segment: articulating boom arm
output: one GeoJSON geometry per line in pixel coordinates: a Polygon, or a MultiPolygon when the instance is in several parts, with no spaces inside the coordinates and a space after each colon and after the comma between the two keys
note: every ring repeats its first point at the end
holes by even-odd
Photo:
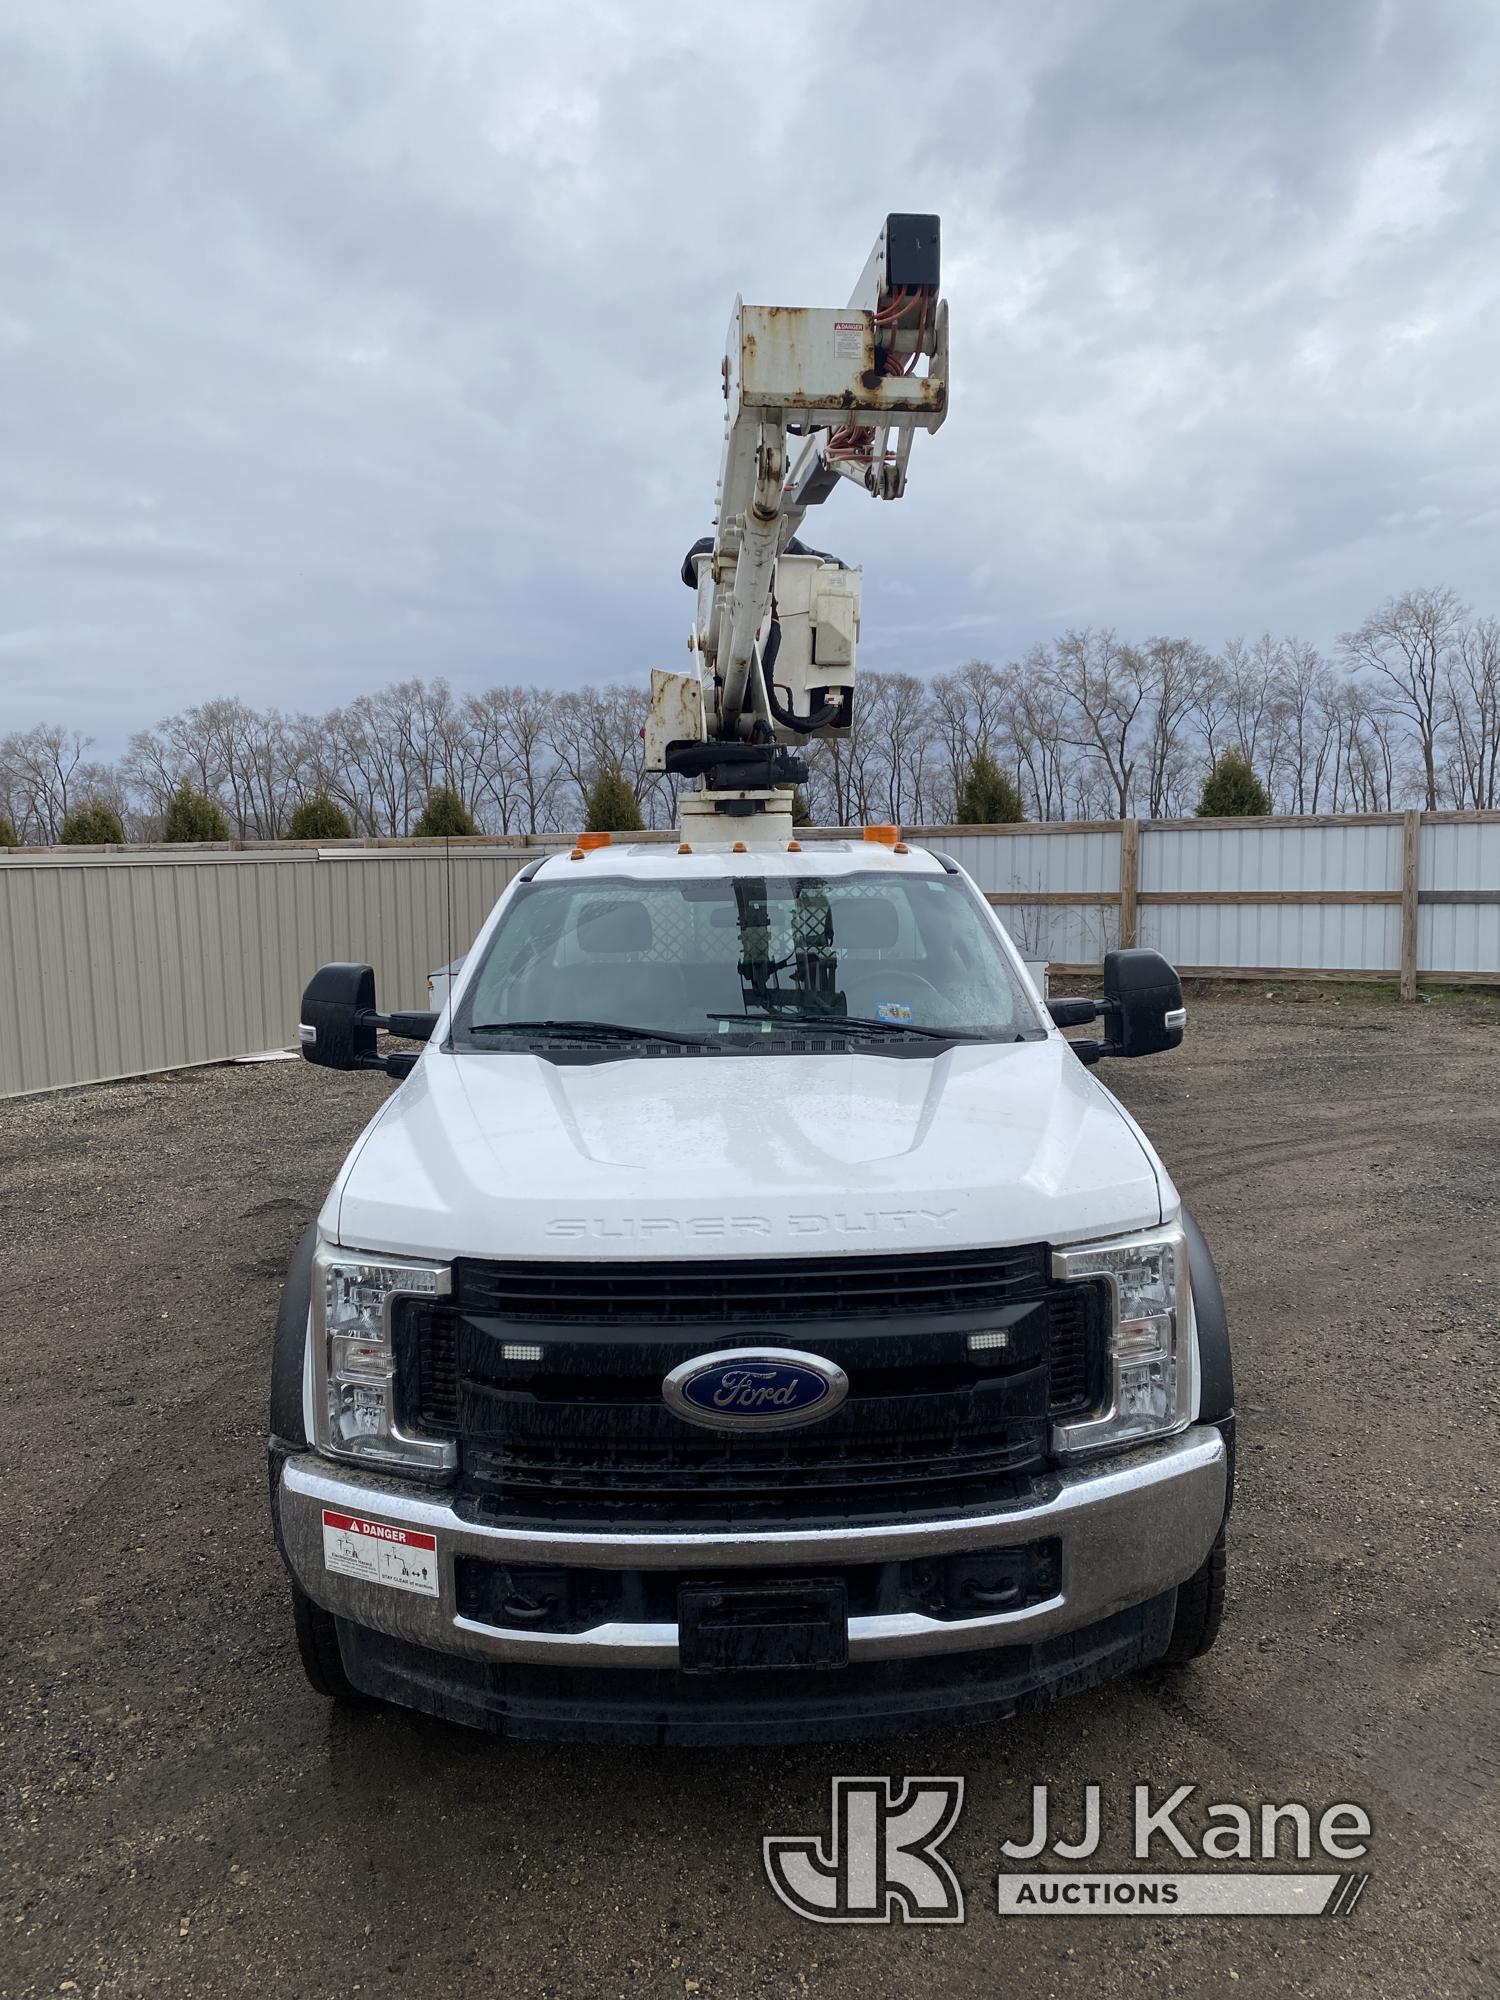
{"type": "Polygon", "coordinates": [[[890,214],[846,308],[734,307],[723,368],[726,421],[714,536],[695,545],[684,562],[684,580],[698,592],[692,645],[701,671],[685,676],[654,673],[647,763],[683,772],[712,770],[702,750],[686,755],[689,744],[767,745],[849,734],[859,615],[859,571],[804,547],[796,538],[807,511],[849,478],[880,500],[902,497],[914,432],[939,428],[947,412],[948,307],[939,295],[939,219],[935,216],[890,214]],[[789,439],[802,439],[794,462],[789,462],[789,439]]]}

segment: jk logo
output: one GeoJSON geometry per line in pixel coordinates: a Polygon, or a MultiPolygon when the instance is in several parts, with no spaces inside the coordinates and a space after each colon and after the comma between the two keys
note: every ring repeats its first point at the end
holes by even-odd
{"type": "Polygon", "coordinates": [[[835,1777],[832,1782],[832,1824],[827,1843],[815,1835],[766,1836],[763,1842],[764,1866],[772,1887],[783,1902],[799,1916],[821,1923],[959,1923],[964,1917],[963,1893],[947,1861],[937,1851],[959,1817],[963,1798],[963,1777],[906,1778],[898,1791],[889,1777],[835,1777]]]}

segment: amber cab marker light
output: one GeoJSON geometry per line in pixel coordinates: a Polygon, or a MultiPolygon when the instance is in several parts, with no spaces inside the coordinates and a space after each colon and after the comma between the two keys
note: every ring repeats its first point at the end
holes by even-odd
{"type": "Polygon", "coordinates": [[[793,853],[802,851],[802,844],[794,839],[788,842],[787,851],[793,853]]]}
{"type": "Polygon", "coordinates": [[[586,851],[580,846],[575,846],[569,856],[569,860],[576,861],[586,858],[586,851]]]}
{"type": "Polygon", "coordinates": [[[910,852],[910,848],[906,842],[899,840],[893,845],[893,852],[897,854],[906,854],[910,852]]]}
{"type": "Polygon", "coordinates": [[[677,851],[679,855],[691,854],[693,850],[690,844],[684,842],[678,845],[677,851]]]}
{"type": "Polygon", "coordinates": [[[741,841],[733,844],[731,852],[738,853],[745,853],[749,851],[746,842],[741,841]]]}
{"type": "Polygon", "coordinates": [[[596,849],[611,846],[613,837],[609,831],[584,831],[577,836],[577,848],[586,852],[596,849]]]}
{"type": "Polygon", "coordinates": [[[900,829],[894,825],[867,824],[863,830],[863,839],[868,842],[894,846],[900,839],[900,829]]]}

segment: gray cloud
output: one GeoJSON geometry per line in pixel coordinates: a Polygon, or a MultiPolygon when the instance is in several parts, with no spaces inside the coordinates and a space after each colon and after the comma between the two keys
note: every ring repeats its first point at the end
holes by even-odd
{"type": "Polygon", "coordinates": [[[1500,504],[1500,393],[1494,369],[1500,164],[1490,102],[1500,23],[1489,5],[1083,5],[1049,8],[764,5],[742,17],[680,5],[293,4],[293,0],[10,0],[0,68],[0,733],[47,715],[91,730],[112,750],[133,725],[215,692],[310,709],[405,672],[446,673],[460,686],[638,676],[682,657],[688,608],[676,565],[710,512],[719,441],[718,361],[732,296],[838,303],[887,207],[942,211],[955,342],[954,414],[936,440],[919,440],[908,500],[883,510],[841,493],[818,535],[867,567],[866,661],[931,669],[1091,620],[1218,640],[1232,629],[1289,626],[1325,642],[1393,588],[1440,579],[1493,608],[1500,504]]]}

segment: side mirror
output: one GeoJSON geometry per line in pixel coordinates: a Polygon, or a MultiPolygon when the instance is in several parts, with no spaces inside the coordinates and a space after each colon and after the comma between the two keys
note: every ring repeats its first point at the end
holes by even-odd
{"type": "Polygon", "coordinates": [[[1076,1041],[1071,1045],[1081,1061],[1090,1065],[1105,1057],[1132,1057],[1153,1054],[1177,1047],[1182,1042],[1186,1019],[1180,980],[1174,968],[1157,951],[1134,948],[1107,952],[1104,962],[1102,1003],[1082,998],[1053,998],[1047,1004],[1054,1023],[1060,1027],[1083,1026],[1103,1013],[1107,1029],[1103,1041],[1076,1041]]]}
{"type": "Polygon", "coordinates": [[[1102,1053],[1112,1056],[1133,1057],[1159,1053],[1181,1045],[1186,1018],[1180,979],[1172,965],[1156,951],[1136,948],[1108,952],[1104,961],[1104,1009],[1107,1030],[1102,1053]]]}
{"type": "Polygon", "coordinates": [[[385,1016],[376,1010],[375,974],[370,966],[336,961],[320,968],[305,988],[299,1014],[301,1053],[306,1061],[339,1070],[381,1069],[399,1077],[408,1074],[418,1058],[409,1052],[379,1053],[377,1046],[378,1031],[382,1029],[409,1040],[427,1041],[437,1023],[435,1012],[397,1012],[385,1016]]]}
{"type": "Polygon", "coordinates": [[[341,1071],[378,1067],[375,974],[369,965],[338,962],[321,966],[304,990],[299,1015],[299,1036],[304,1060],[341,1071]]]}

